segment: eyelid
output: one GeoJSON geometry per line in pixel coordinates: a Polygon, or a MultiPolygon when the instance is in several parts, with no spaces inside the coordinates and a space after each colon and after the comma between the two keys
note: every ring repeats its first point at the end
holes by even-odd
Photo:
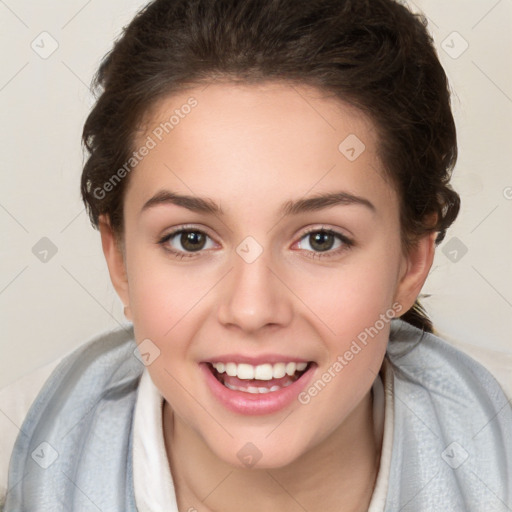
{"type": "Polygon", "coordinates": [[[320,225],[318,226],[311,227],[302,232],[300,239],[301,239],[308,235],[308,234],[320,232],[325,232],[333,234],[350,241],[351,236],[345,234],[340,230],[338,228],[334,228],[326,225],[320,225]]]}
{"type": "Polygon", "coordinates": [[[162,235],[159,235],[158,238],[159,239],[171,237],[183,231],[192,231],[199,232],[203,233],[213,240],[216,238],[211,234],[209,229],[200,225],[194,224],[184,224],[180,225],[171,228],[162,235]]]}

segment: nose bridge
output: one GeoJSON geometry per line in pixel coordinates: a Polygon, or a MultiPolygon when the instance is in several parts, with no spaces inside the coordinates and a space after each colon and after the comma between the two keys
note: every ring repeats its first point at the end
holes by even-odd
{"type": "Polygon", "coordinates": [[[233,254],[233,269],[223,290],[219,310],[219,321],[224,324],[233,324],[247,331],[254,331],[266,325],[285,325],[291,320],[291,303],[285,288],[275,276],[272,270],[272,262],[270,256],[270,251],[266,251],[254,240],[249,237],[236,248],[236,254],[233,254]]]}

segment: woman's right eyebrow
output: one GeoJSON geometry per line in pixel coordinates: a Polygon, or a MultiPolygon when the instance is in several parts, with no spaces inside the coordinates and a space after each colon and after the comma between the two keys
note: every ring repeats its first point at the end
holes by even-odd
{"type": "Polygon", "coordinates": [[[223,209],[211,199],[207,198],[202,198],[193,196],[177,194],[168,190],[160,190],[147,201],[144,204],[141,210],[140,215],[145,211],[156,206],[170,204],[177,205],[198,213],[206,213],[216,215],[224,215],[223,209]]]}
{"type": "MultiPolygon", "coordinates": [[[[280,214],[284,216],[297,215],[301,213],[316,211],[341,205],[358,205],[363,206],[370,210],[372,213],[376,213],[376,208],[368,199],[342,191],[330,193],[318,194],[312,197],[304,198],[284,203],[280,210],[280,214]]],[[[205,213],[215,215],[224,215],[222,208],[210,198],[204,198],[193,196],[178,194],[168,190],[160,190],[147,201],[144,204],[141,210],[140,215],[145,211],[156,206],[170,204],[176,205],[198,213],[205,213]]]]}

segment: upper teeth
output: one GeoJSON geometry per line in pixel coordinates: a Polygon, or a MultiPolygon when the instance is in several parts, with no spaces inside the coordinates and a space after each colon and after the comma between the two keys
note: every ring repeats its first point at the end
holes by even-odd
{"type": "Polygon", "coordinates": [[[255,366],[244,363],[237,364],[233,362],[224,363],[220,362],[218,363],[212,363],[213,367],[220,373],[225,373],[229,376],[236,377],[243,380],[250,380],[254,379],[261,380],[270,380],[274,378],[281,378],[286,375],[293,376],[298,371],[304,371],[308,364],[304,362],[297,363],[293,362],[270,364],[268,363],[255,366]]]}

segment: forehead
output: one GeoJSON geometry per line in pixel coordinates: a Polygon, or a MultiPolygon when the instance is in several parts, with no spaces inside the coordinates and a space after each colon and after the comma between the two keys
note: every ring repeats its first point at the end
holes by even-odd
{"type": "Polygon", "coordinates": [[[359,110],[312,87],[271,82],[254,85],[243,85],[231,83],[216,83],[191,88],[163,99],[149,112],[137,137],[135,147],[152,146],[130,177],[126,198],[134,199],[139,206],[161,189],[170,189],[181,194],[207,196],[223,202],[224,210],[237,203],[257,202],[264,208],[300,196],[341,189],[354,194],[368,194],[383,204],[395,195],[384,177],[383,168],[377,154],[378,144],[377,133],[371,121],[359,110]]]}

